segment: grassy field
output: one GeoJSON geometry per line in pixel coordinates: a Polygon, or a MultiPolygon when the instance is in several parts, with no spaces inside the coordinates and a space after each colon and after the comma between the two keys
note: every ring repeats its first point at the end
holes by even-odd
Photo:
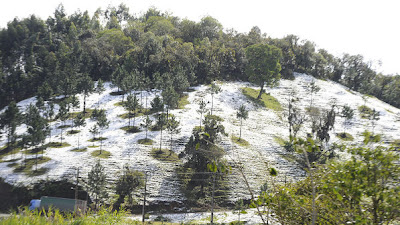
{"type": "Polygon", "coordinates": [[[278,112],[282,111],[283,109],[281,105],[277,99],[270,95],[266,93],[262,93],[261,99],[257,99],[259,92],[260,91],[247,87],[246,88],[242,88],[242,93],[249,99],[255,103],[259,105],[275,111],[278,112]]]}

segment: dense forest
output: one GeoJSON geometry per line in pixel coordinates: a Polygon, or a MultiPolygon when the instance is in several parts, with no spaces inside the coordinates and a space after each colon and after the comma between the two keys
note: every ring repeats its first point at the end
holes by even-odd
{"type": "MultiPolygon", "coordinates": [[[[353,90],[374,96],[395,106],[400,107],[400,75],[392,76],[380,74],[373,70],[369,62],[365,62],[363,56],[345,54],[340,58],[334,56],[323,49],[317,49],[313,42],[301,39],[294,35],[288,35],[281,39],[269,37],[262,33],[258,27],[254,27],[247,33],[239,33],[234,30],[224,30],[222,25],[214,18],[207,16],[196,22],[179,18],[152,8],[138,17],[133,16],[125,5],[121,4],[117,7],[109,7],[104,10],[98,9],[92,16],[86,12],[77,12],[67,16],[62,4],[55,10],[54,15],[44,20],[33,16],[20,20],[16,18],[0,31],[0,107],[2,108],[12,101],[18,101],[36,95],[46,99],[55,94],[72,95],[85,92],[84,81],[89,79],[111,81],[123,89],[123,79],[133,73],[141,75],[138,84],[141,88],[145,86],[163,88],[174,82],[187,85],[208,83],[214,80],[251,80],[251,75],[246,69],[249,63],[249,46],[260,44],[272,46],[282,50],[279,56],[280,76],[285,79],[293,79],[293,72],[306,73],[321,79],[329,79],[343,84],[353,90]],[[168,78],[169,82],[160,82],[168,78]],[[162,87],[156,85],[163,83],[162,87]]],[[[178,89],[183,87],[173,87],[178,89]]]]}

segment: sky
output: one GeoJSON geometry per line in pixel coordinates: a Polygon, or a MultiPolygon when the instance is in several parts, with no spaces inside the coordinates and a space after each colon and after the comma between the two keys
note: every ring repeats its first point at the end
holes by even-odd
{"type": "Polygon", "coordinates": [[[318,48],[324,48],[336,56],[340,56],[344,53],[363,55],[366,61],[371,61],[374,69],[385,74],[400,74],[400,62],[398,55],[400,51],[400,35],[398,11],[400,7],[400,1],[396,0],[255,0],[240,1],[214,0],[191,1],[187,0],[10,0],[0,0],[0,28],[6,27],[8,22],[17,17],[21,19],[33,14],[45,20],[49,16],[53,15],[55,8],[62,2],[68,15],[79,9],[83,12],[87,9],[91,15],[99,6],[103,9],[110,5],[117,6],[122,2],[129,7],[131,13],[139,15],[145,12],[148,8],[153,6],[162,11],[167,11],[178,17],[198,21],[205,16],[211,16],[217,19],[225,29],[233,29],[247,34],[253,26],[258,26],[262,32],[273,38],[281,38],[288,34],[294,34],[300,37],[314,42],[318,48]]]}

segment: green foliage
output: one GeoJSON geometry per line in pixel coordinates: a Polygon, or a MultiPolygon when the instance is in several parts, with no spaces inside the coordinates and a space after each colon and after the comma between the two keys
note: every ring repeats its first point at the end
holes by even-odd
{"type": "Polygon", "coordinates": [[[372,112],[372,109],[367,106],[363,105],[361,106],[358,107],[358,108],[360,115],[362,119],[369,119],[372,114],[373,110],[372,112]]]}
{"type": "Polygon", "coordinates": [[[294,224],[305,223],[307,224],[311,223],[312,202],[315,198],[315,206],[317,210],[317,219],[316,224],[344,224],[348,223],[361,224],[382,224],[386,223],[390,224],[399,219],[398,209],[400,188],[392,183],[400,178],[400,167],[396,162],[400,158],[389,149],[380,146],[372,148],[362,147],[347,148],[347,150],[351,156],[350,160],[330,161],[327,165],[319,166],[314,169],[314,175],[307,177],[305,180],[292,184],[274,186],[273,192],[264,192],[254,204],[259,204],[268,203],[277,216],[276,217],[280,223],[294,224]],[[313,182],[317,188],[317,193],[313,197],[312,190],[313,182]]]}
{"type": "Polygon", "coordinates": [[[260,90],[258,95],[256,99],[260,100],[264,89],[265,84],[270,87],[276,86],[280,80],[280,76],[281,66],[279,62],[282,55],[282,53],[280,49],[276,47],[265,44],[256,44],[250,46],[245,49],[246,55],[248,62],[246,66],[246,72],[249,78],[249,81],[255,84],[260,86],[260,90]]]}
{"type": "Polygon", "coordinates": [[[133,222],[127,218],[127,212],[122,209],[116,211],[112,211],[111,208],[106,208],[102,207],[97,211],[91,211],[85,215],[81,216],[77,216],[69,213],[62,213],[58,210],[40,211],[31,211],[26,208],[22,209],[21,214],[14,212],[8,217],[2,220],[2,224],[10,224],[21,225],[25,224],[38,225],[48,225],[79,224],[95,225],[98,224],[102,225],[109,224],[127,224],[133,222]]]}
{"type": "Polygon", "coordinates": [[[161,161],[175,163],[179,162],[180,160],[177,154],[171,150],[167,149],[161,149],[161,152],[159,148],[153,148],[151,152],[150,151],[150,155],[156,159],[160,160],[161,161]]]}
{"type": "Polygon", "coordinates": [[[274,136],[274,138],[275,142],[281,146],[284,146],[285,145],[285,141],[282,137],[274,136]]]}
{"type": "Polygon", "coordinates": [[[144,185],[144,174],[138,171],[137,171],[130,169],[128,165],[125,165],[116,183],[115,188],[116,193],[118,196],[118,200],[114,204],[113,208],[119,209],[122,203],[125,206],[130,206],[134,205],[133,198],[134,191],[144,185]],[[127,202],[124,202],[125,197],[128,197],[127,202]]]}
{"type": "Polygon", "coordinates": [[[365,143],[363,144],[375,143],[379,143],[381,140],[381,135],[379,134],[375,134],[366,130],[362,133],[362,135],[364,138],[363,142],[365,143]]]}
{"type": "Polygon", "coordinates": [[[101,164],[99,159],[92,167],[88,174],[88,182],[87,180],[88,191],[94,197],[96,208],[98,207],[99,202],[101,202],[107,197],[106,186],[107,181],[106,180],[105,168],[101,164]]]}
{"type": "Polygon", "coordinates": [[[281,105],[277,99],[270,95],[263,92],[260,99],[257,99],[257,92],[255,89],[249,88],[242,88],[242,91],[245,96],[250,100],[254,102],[259,105],[275,111],[278,112],[282,111],[283,109],[281,105]]]}
{"type": "Polygon", "coordinates": [[[337,133],[336,136],[343,141],[353,141],[354,139],[354,138],[351,134],[343,132],[341,133],[337,133]]]}
{"type": "Polygon", "coordinates": [[[154,112],[159,112],[163,110],[164,104],[159,96],[157,95],[151,102],[151,111],[154,112]]]}

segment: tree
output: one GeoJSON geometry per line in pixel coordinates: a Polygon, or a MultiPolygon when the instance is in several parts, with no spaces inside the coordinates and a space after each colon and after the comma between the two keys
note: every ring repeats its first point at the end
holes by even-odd
{"type": "MultiPolygon", "coordinates": [[[[74,126],[77,127],[78,127],[78,130],[81,126],[85,126],[86,124],[85,117],[84,113],[78,113],[76,117],[74,119],[74,126]]],[[[81,148],[80,147],[79,138],[80,140],[80,136],[78,133],[78,147],[77,149],[81,148]]]]}
{"type": "Polygon", "coordinates": [[[81,77],[78,82],[78,92],[82,93],[84,97],[84,101],[83,99],[84,104],[83,108],[83,112],[86,113],[86,99],[89,94],[93,92],[94,92],[94,83],[92,79],[87,75],[89,74],[83,74],[85,75],[81,77]]]}
{"type": "Polygon", "coordinates": [[[236,116],[239,120],[240,118],[240,131],[239,142],[241,139],[241,135],[242,131],[241,133],[242,127],[242,120],[246,120],[248,117],[248,111],[244,105],[242,104],[239,108],[236,114],[236,116]]]}
{"type": "MultiPolygon", "coordinates": [[[[213,175],[208,168],[211,164],[215,165],[216,162],[221,162],[224,152],[223,148],[222,148],[217,145],[217,141],[221,135],[226,135],[224,126],[222,124],[222,119],[210,115],[206,115],[204,121],[204,130],[193,129],[192,135],[179,157],[187,160],[183,167],[186,174],[185,179],[189,180],[185,183],[185,187],[188,192],[186,193],[191,193],[191,198],[196,201],[200,198],[206,197],[204,188],[209,184],[213,175]]],[[[220,183],[215,186],[221,188],[220,183]]],[[[218,174],[222,176],[224,174],[218,174]]]]}
{"type": "MultiPolygon", "coordinates": [[[[49,132],[48,124],[46,119],[41,116],[38,108],[35,106],[31,104],[32,105],[29,105],[27,113],[25,117],[25,123],[27,126],[27,130],[28,134],[27,139],[28,142],[31,147],[41,144],[40,148],[42,149],[42,158],[43,156],[43,150],[44,152],[43,144],[49,132]]],[[[36,170],[37,168],[37,150],[36,152],[36,170]]]]}
{"type": "Polygon", "coordinates": [[[166,115],[163,111],[162,113],[159,113],[157,117],[157,121],[156,125],[160,130],[160,145],[159,152],[162,152],[162,133],[167,121],[166,119],[166,115]]]}
{"type": "Polygon", "coordinates": [[[310,92],[310,107],[312,107],[313,103],[313,95],[317,93],[319,91],[320,91],[321,88],[320,87],[316,85],[314,78],[310,84],[309,84],[308,88],[310,92]]]}
{"type": "Polygon", "coordinates": [[[221,91],[221,87],[216,84],[213,82],[212,84],[211,82],[211,86],[208,89],[208,90],[210,93],[212,97],[211,108],[210,114],[212,115],[213,111],[213,101],[214,95],[220,93],[221,91]]]}
{"type": "Polygon", "coordinates": [[[199,110],[198,108],[197,113],[201,114],[200,115],[200,131],[201,129],[201,125],[203,114],[205,114],[208,110],[206,108],[206,103],[203,98],[198,104],[199,104],[199,110]]]}
{"type": "MultiPolygon", "coordinates": [[[[103,130],[108,128],[110,123],[111,122],[107,119],[106,115],[105,110],[101,110],[102,114],[101,112],[99,116],[97,119],[97,124],[99,128],[99,129],[103,130]]],[[[100,154],[101,156],[102,147],[102,143],[103,139],[100,135],[100,143],[101,141],[100,150],[100,154]]]]}
{"type": "Polygon", "coordinates": [[[162,91],[163,102],[167,107],[167,120],[169,116],[169,109],[172,108],[176,107],[178,105],[179,97],[178,93],[176,93],[175,89],[171,86],[166,87],[166,89],[162,91]]]}
{"type": "Polygon", "coordinates": [[[169,132],[171,136],[170,141],[170,149],[172,152],[172,142],[173,134],[178,134],[180,131],[180,127],[179,129],[180,122],[177,120],[176,119],[174,115],[171,115],[169,119],[168,118],[166,127],[169,132]]]}
{"type": "Polygon", "coordinates": [[[135,93],[134,95],[130,94],[129,94],[127,98],[127,100],[124,105],[125,108],[129,111],[128,114],[129,121],[129,125],[130,127],[130,122],[132,117],[134,118],[133,125],[134,126],[135,126],[135,122],[136,112],[139,107],[140,109],[140,105],[135,93]]]}
{"type": "Polygon", "coordinates": [[[61,129],[61,138],[60,136],[61,141],[61,145],[62,145],[63,139],[63,131],[65,127],[65,122],[69,117],[66,102],[64,101],[62,101],[59,106],[60,106],[57,116],[57,119],[60,119],[62,122],[64,124],[58,127],[61,129]]]}
{"type": "Polygon", "coordinates": [[[107,197],[106,186],[106,175],[104,171],[105,167],[101,165],[100,160],[98,160],[92,167],[92,168],[88,174],[88,181],[87,183],[89,191],[95,198],[95,207],[98,208],[98,202],[102,200],[107,197]]]}
{"type": "MultiPolygon", "coordinates": [[[[341,116],[341,117],[345,118],[344,123],[343,121],[344,129],[345,127],[350,125],[350,121],[353,119],[354,115],[354,111],[350,106],[346,105],[342,107],[341,116]]],[[[345,133],[345,130],[344,131],[345,133]]]]}
{"type": "Polygon", "coordinates": [[[11,145],[15,143],[16,137],[16,127],[21,124],[22,120],[22,116],[20,112],[19,113],[19,109],[14,101],[12,101],[8,106],[4,113],[2,113],[0,118],[1,124],[0,122],[1,127],[5,127],[8,129],[7,134],[7,148],[11,149],[11,145]]]}
{"type": "Polygon", "coordinates": [[[99,133],[99,128],[97,124],[95,124],[89,131],[93,136],[93,145],[94,147],[94,142],[96,138],[96,135],[100,134],[99,133]]]}
{"type": "Polygon", "coordinates": [[[249,81],[260,86],[260,91],[257,99],[260,99],[263,92],[265,83],[266,85],[271,87],[277,85],[280,78],[280,74],[281,66],[279,62],[282,54],[280,49],[276,47],[265,44],[257,44],[249,46],[245,49],[248,62],[246,68],[246,72],[249,78],[249,81]]]}
{"type": "Polygon", "coordinates": [[[329,161],[327,165],[316,166],[313,170],[315,176],[313,178],[309,177],[304,180],[289,186],[278,186],[271,198],[271,207],[276,212],[279,222],[287,224],[312,224],[312,203],[314,198],[314,205],[317,209],[317,213],[315,219],[315,224],[391,224],[399,219],[400,195],[400,187],[394,184],[400,179],[400,167],[398,164],[399,157],[392,149],[381,146],[367,146],[350,147],[346,149],[351,158],[347,160],[342,159],[329,161]],[[313,187],[318,186],[318,194],[316,199],[313,194],[313,187]]]}
{"type": "Polygon", "coordinates": [[[151,110],[154,112],[158,112],[163,110],[164,106],[164,104],[160,97],[158,95],[156,96],[155,96],[153,100],[151,102],[151,108],[152,106],[151,110]]]}
{"type": "MultiPolygon", "coordinates": [[[[50,102],[47,104],[46,111],[44,113],[45,116],[49,124],[54,118],[53,117],[55,116],[54,107],[54,103],[50,102]]],[[[49,125],[49,132],[50,140],[51,142],[52,129],[51,125],[50,127],[49,125]]]]}
{"type": "Polygon", "coordinates": [[[131,207],[133,204],[133,196],[134,191],[138,189],[139,187],[143,186],[143,173],[130,169],[128,165],[125,165],[121,175],[119,177],[116,184],[115,189],[117,196],[118,194],[117,206],[124,202],[124,198],[128,196],[128,203],[131,207]]]}
{"type": "Polygon", "coordinates": [[[369,116],[369,119],[371,122],[373,130],[373,132],[376,124],[376,121],[380,120],[380,114],[378,110],[377,112],[374,108],[369,116]]]}
{"type": "Polygon", "coordinates": [[[145,127],[146,133],[146,138],[144,139],[148,140],[148,130],[151,126],[152,125],[152,121],[148,115],[147,115],[142,124],[141,125],[144,129],[145,127]]]}
{"type": "Polygon", "coordinates": [[[239,224],[241,224],[240,221],[240,216],[242,212],[245,208],[245,206],[243,202],[243,199],[239,199],[236,203],[235,206],[235,210],[237,210],[239,224]]]}

